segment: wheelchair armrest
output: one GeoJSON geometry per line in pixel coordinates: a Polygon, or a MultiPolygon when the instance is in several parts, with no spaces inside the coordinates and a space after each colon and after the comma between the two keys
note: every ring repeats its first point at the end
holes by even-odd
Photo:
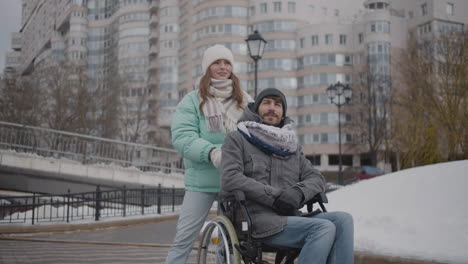
{"type": "Polygon", "coordinates": [[[244,204],[246,199],[245,196],[244,192],[240,190],[235,190],[231,192],[222,192],[218,194],[221,199],[223,200],[230,199],[230,200],[233,199],[236,201],[241,203],[244,204]]]}
{"type": "Polygon", "coordinates": [[[245,193],[241,190],[235,190],[231,192],[223,192],[218,194],[221,204],[221,212],[229,217],[231,221],[235,218],[235,212],[234,208],[240,209],[240,217],[243,219],[241,224],[242,226],[242,232],[246,232],[250,241],[251,238],[251,232],[252,222],[250,214],[246,206],[246,198],[245,193]]]}
{"type": "Polygon", "coordinates": [[[245,193],[243,191],[239,190],[235,190],[234,192],[233,190],[234,197],[235,195],[236,200],[242,204],[244,204],[246,200],[245,195],[245,193]]]}

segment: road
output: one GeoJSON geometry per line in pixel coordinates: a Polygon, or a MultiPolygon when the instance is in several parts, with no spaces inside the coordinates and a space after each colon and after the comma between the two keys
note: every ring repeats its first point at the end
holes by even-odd
{"type": "MultiPolygon", "coordinates": [[[[0,264],[7,264],[113,264],[164,263],[168,248],[175,234],[176,221],[171,220],[161,222],[127,227],[109,228],[100,230],[81,232],[73,232],[58,234],[40,234],[18,235],[7,237],[9,239],[0,239],[0,264]]],[[[196,253],[194,249],[190,256],[189,263],[195,263],[196,253]]]]}

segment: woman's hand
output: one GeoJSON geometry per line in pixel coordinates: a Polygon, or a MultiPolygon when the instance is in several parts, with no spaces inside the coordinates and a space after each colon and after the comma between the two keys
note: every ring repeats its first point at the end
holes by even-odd
{"type": "Polygon", "coordinates": [[[210,161],[213,163],[214,167],[219,168],[221,164],[222,151],[218,148],[215,148],[211,150],[209,156],[210,154],[210,161]]]}

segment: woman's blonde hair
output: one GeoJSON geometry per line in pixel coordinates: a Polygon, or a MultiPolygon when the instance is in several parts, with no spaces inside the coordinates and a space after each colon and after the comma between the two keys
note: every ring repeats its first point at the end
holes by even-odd
{"type": "MultiPolygon", "coordinates": [[[[201,113],[203,114],[203,109],[202,111],[203,106],[206,102],[208,97],[211,96],[209,92],[211,80],[212,77],[209,70],[207,70],[205,74],[200,80],[199,89],[199,93],[202,100],[201,100],[199,108],[201,113]]],[[[231,98],[236,101],[238,109],[242,109],[243,107],[243,93],[240,86],[240,82],[237,76],[233,73],[232,72],[230,78],[232,81],[232,85],[233,89],[232,92],[232,96],[231,98]]]]}

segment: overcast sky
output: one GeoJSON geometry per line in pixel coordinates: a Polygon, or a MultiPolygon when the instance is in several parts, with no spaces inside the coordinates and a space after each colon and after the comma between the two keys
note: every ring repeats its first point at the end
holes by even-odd
{"type": "Polygon", "coordinates": [[[11,39],[10,34],[12,32],[18,32],[20,28],[21,14],[21,0],[0,0],[0,72],[4,72],[3,71],[5,64],[5,52],[11,51],[10,46],[11,39]]]}

